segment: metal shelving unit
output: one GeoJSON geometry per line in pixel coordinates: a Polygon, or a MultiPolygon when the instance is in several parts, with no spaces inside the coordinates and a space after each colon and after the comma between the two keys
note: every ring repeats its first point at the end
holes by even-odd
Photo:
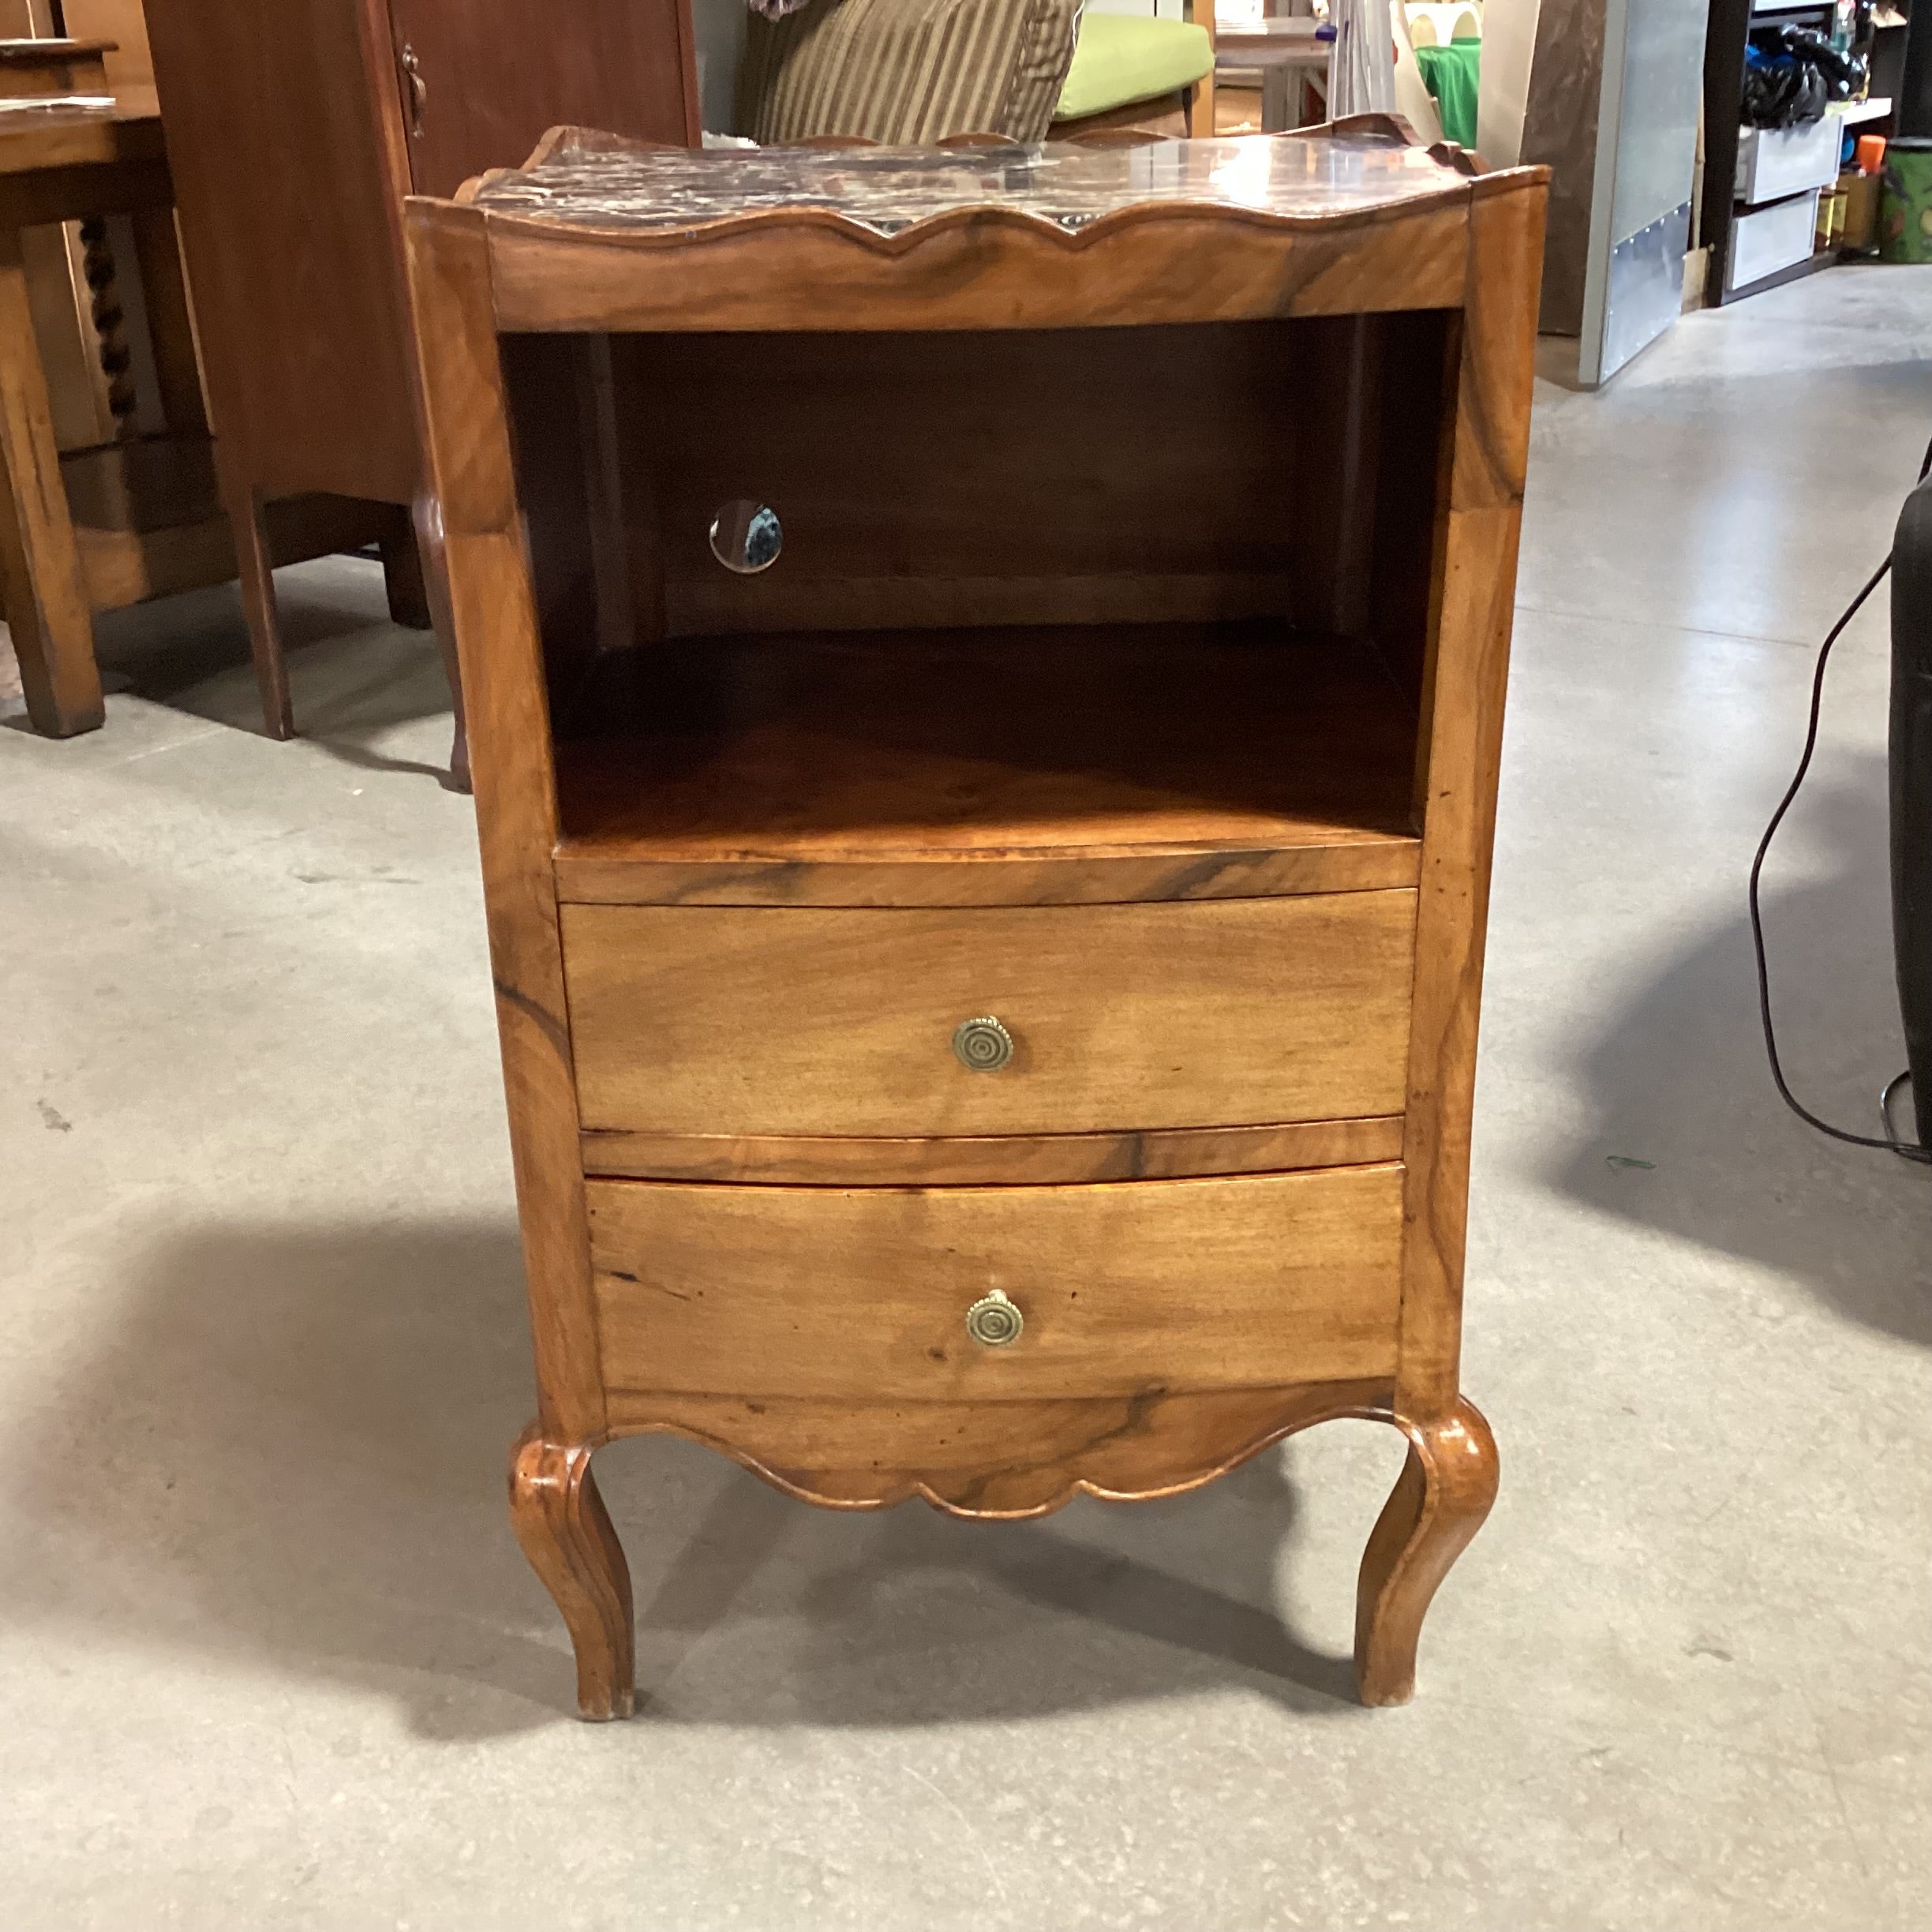
{"type": "MultiPolygon", "coordinates": [[[[1814,250],[1809,245],[1818,189],[1837,175],[1837,141],[1813,183],[1790,185],[1761,195],[1750,189],[1759,176],[1777,186],[1778,173],[1751,167],[1747,143],[1753,133],[1740,125],[1747,37],[1754,27],[1786,23],[1829,31],[1833,10],[1829,0],[1801,0],[1796,4],[1767,4],[1762,0],[1713,0],[1705,58],[1705,164],[1702,201],[1701,239],[1711,248],[1706,301],[1717,305],[1756,294],[1837,262],[1837,249],[1814,250]],[[1743,253],[1774,225],[1804,235],[1804,251],[1768,271],[1735,279],[1743,253]]],[[[1921,131],[1912,125],[1908,69],[1915,54],[1922,71],[1931,67],[1919,44],[1932,38],[1922,32],[1914,42],[1908,28],[1878,31],[1873,58],[1872,99],[1830,116],[1840,133],[1849,125],[1880,133],[1921,131]]],[[[1932,71],[1923,72],[1922,112],[1932,113],[1932,71]]],[[[1802,168],[1801,141],[1788,143],[1802,168]]]]}

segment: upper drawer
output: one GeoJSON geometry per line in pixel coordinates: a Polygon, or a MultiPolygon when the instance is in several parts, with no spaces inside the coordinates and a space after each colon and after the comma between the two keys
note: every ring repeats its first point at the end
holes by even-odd
{"type": "MultiPolygon", "coordinates": [[[[1234,901],[947,910],[803,910],[567,905],[561,908],[564,962],[582,1121],[586,1129],[716,1135],[985,1136],[1270,1123],[1399,1113],[1402,1106],[1417,893],[1406,889],[1234,901]],[[995,1019],[1011,1043],[1010,1058],[990,1071],[969,1068],[955,1046],[963,1022],[995,1019]]],[[[983,1029],[979,1045],[998,1058],[1000,1033],[983,1029]]]]}
{"type": "Polygon", "coordinates": [[[1828,114],[1819,122],[1777,129],[1744,129],[1740,133],[1737,152],[1736,200],[1755,204],[1832,183],[1837,177],[1845,123],[1839,115],[1828,114]]]}

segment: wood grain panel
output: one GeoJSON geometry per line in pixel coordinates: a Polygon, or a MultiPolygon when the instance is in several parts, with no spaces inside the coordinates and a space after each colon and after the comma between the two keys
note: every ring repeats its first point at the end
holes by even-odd
{"type": "MultiPolygon", "coordinates": [[[[1303,586],[1290,574],[1232,571],[1224,575],[1125,569],[1090,575],[945,575],[943,557],[938,571],[914,565],[900,575],[723,580],[714,564],[710,576],[693,575],[665,591],[665,630],[671,635],[756,635],[773,630],[830,631],[907,627],[930,630],[960,626],[1234,623],[1282,616],[1294,605],[1303,586]]],[[[812,513],[796,489],[781,494],[790,521],[811,527],[812,513]]],[[[1148,545],[1148,563],[1157,567],[1163,546],[1157,538],[1148,545]]],[[[706,505],[703,529],[722,500],[713,494],[706,505]]],[[[894,519],[882,502],[878,520],[889,526],[894,519]]]]}
{"type": "Polygon", "coordinates": [[[400,69],[384,79],[403,99],[413,186],[417,193],[450,197],[471,176],[522,159],[549,128],[567,121],[646,140],[696,145],[700,135],[688,0],[387,0],[398,57],[406,45],[415,54],[421,99],[413,104],[400,69]]]}
{"type": "Polygon", "coordinates": [[[605,656],[557,750],[562,896],[603,900],[716,898],[722,903],[972,904],[1252,895],[1406,885],[1414,866],[1415,717],[1366,645],[1260,627],[1144,625],[700,640],[605,656]]]}
{"type": "Polygon", "coordinates": [[[0,225],[26,228],[73,219],[75,208],[109,212],[164,208],[170,205],[170,174],[158,156],[152,159],[129,159],[43,168],[38,172],[0,178],[0,225]]]}
{"type": "Polygon", "coordinates": [[[492,323],[488,257],[480,217],[454,206],[417,204],[408,230],[408,263],[421,372],[425,440],[440,530],[474,766],[474,792],[494,986],[545,1438],[564,1445],[595,1442],[605,1435],[605,1399],[592,1304],[579,1134],[550,857],[556,833],[549,731],[535,601],[518,519],[497,340],[492,323]]]}
{"type": "Polygon", "coordinates": [[[605,620],[604,583],[597,568],[598,522],[591,509],[595,465],[584,402],[600,344],[598,339],[558,335],[500,338],[500,351],[515,464],[518,503],[544,647],[545,685],[557,706],[579,689],[594,665],[605,620]]]}
{"type": "Polygon", "coordinates": [[[1393,892],[1173,904],[889,912],[564,906],[561,918],[580,1106],[586,1126],[692,1133],[862,1135],[1043,1134],[1350,1118],[1399,1110],[1413,964],[1413,894],[1393,892]],[[968,1071],[950,1049],[954,1028],[978,1015],[995,1015],[1013,1036],[1013,1061],[998,1072],[968,1071]]]}
{"type": "Polygon", "coordinates": [[[620,339],[615,351],[650,412],[635,437],[650,466],[650,547],[661,563],[671,635],[976,625],[1194,623],[1279,618],[1317,632],[1360,631],[1367,492],[1358,474],[1380,336],[1375,316],[1141,329],[1010,330],[983,334],[668,335],[620,339]],[[785,549],[775,567],[750,577],[721,569],[707,537],[720,506],[743,497],[770,504],[782,519],[785,549]]]}
{"type": "Polygon", "coordinates": [[[1312,1174],[1065,1188],[837,1190],[600,1181],[586,1185],[605,1376],[613,1390],[917,1401],[1122,1395],[1379,1377],[1393,1368],[1399,1301],[1401,1169],[1392,1165],[1312,1174]],[[967,1309],[997,1288],[1019,1306],[1025,1327],[1012,1345],[988,1350],[968,1335],[967,1309]]]}
{"type": "Polygon", "coordinates": [[[170,155],[215,428],[235,449],[236,472],[268,495],[320,489],[406,504],[416,494],[421,473],[412,413],[396,204],[407,182],[395,174],[380,114],[395,113],[384,0],[147,0],[148,34],[170,155]]]}
{"type": "Polygon", "coordinates": [[[1368,589],[1371,627],[1380,651],[1406,696],[1419,703],[1425,675],[1451,466],[1454,423],[1443,403],[1456,376],[1462,328],[1461,313],[1436,312],[1387,318],[1383,327],[1383,353],[1378,370],[1372,571],[1368,589]]]}
{"type": "Polygon", "coordinates": [[[1200,845],[1153,851],[1075,848],[1060,856],[991,848],[970,856],[938,852],[922,859],[840,861],[773,857],[663,863],[605,856],[565,842],[557,852],[556,874],[559,900],[585,904],[883,908],[1070,904],[1223,899],[1386,889],[1413,886],[1419,873],[1419,841],[1391,837],[1257,850],[1200,845]]]}
{"type": "Polygon", "coordinates": [[[99,36],[116,43],[104,58],[109,87],[118,96],[153,86],[153,72],[141,0],[62,0],[61,16],[67,33],[81,38],[99,36]]]}
{"type": "Polygon", "coordinates": [[[818,1505],[854,1510],[889,1507],[917,1494],[949,1514],[974,1518],[1017,1518],[1047,1514],[1081,1492],[1126,1500],[1170,1495],[1209,1481],[1291,1432],[1337,1416],[1387,1417],[1391,1387],[1386,1378],[1285,1388],[1138,1394],[1116,1398],[896,1402],[612,1391],[613,1434],[673,1432],[722,1451],[784,1491],[818,1505]]]}
{"type": "Polygon", "coordinates": [[[852,1185],[1048,1185],[1252,1173],[1375,1163],[1398,1158],[1402,1136],[1398,1116],[1246,1127],[1023,1136],[889,1137],[733,1136],[589,1131],[582,1137],[586,1173],[613,1177],[772,1184],[852,1185]]]}
{"type": "Polygon", "coordinates": [[[505,329],[610,331],[969,330],[1180,324],[1458,305],[1463,298],[1467,192],[1458,186],[1439,199],[1296,223],[1234,212],[1174,208],[1130,212],[1072,237],[1026,217],[971,210],[925,222],[890,239],[816,210],[717,224],[685,234],[560,230],[518,215],[490,215],[499,317],[505,329]]]}
{"type": "Polygon", "coordinates": [[[113,115],[42,116],[37,114],[10,114],[0,122],[0,176],[19,178],[33,170],[167,159],[167,148],[152,100],[135,96],[118,104],[113,115]]]}
{"type": "Polygon", "coordinates": [[[1434,646],[1425,668],[1427,729],[1418,784],[1426,808],[1405,1140],[1408,1177],[1401,1403],[1410,1414],[1443,1413],[1457,1400],[1473,1102],[1490,870],[1530,403],[1547,186],[1540,177],[1482,177],[1474,183],[1470,235],[1470,303],[1460,334],[1451,475],[1439,540],[1434,646]]]}

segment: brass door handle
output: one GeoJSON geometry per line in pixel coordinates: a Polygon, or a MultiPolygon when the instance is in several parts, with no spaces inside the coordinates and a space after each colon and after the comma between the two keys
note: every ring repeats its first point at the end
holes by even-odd
{"type": "Polygon", "coordinates": [[[409,96],[410,132],[413,138],[421,139],[424,134],[424,114],[429,95],[428,84],[421,71],[419,59],[410,44],[406,43],[401,52],[400,64],[409,96]]]}
{"type": "Polygon", "coordinates": [[[1013,1056],[1014,1043],[1009,1032],[997,1017],[987,1014],[965,1020],[956,1028],[952,1039],[953,1051],[963,1066],[975,1072],[995,1072],[1005,1066],[1013,1056]]]}
{"type": "Polygon", "coordinates": [[[1018,1341],[1024,1325],[1021,1310],[1001,1290],[996,1289],[968,1308],[965,1321],[969,1335],[978,1343],[988,1348],[1003,1347],[1018,1341]]]}

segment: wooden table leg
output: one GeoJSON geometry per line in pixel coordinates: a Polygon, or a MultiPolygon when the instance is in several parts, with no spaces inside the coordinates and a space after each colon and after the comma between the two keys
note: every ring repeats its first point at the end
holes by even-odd
{"type": "Polygon", "coordinates": [[[4,570],[6,612],[32,724],[43,735],[66,737],[99,728],[104,721],[104,705],[94,653],[92,616],[62,481],[47,384],[33,328],[20,230],[0,230],[0,568],[4,570]]]}
{"type": "Polygon", "coordinates": [[[249,479],[223,459],[222,441],[216,437],[215,462],[223,504],[230,526],[243,606],[266,732],[272,738],[286,740],[295,736],[291,698],[279,631],[271,556],[261,498],[249,479]]]}
{"type": "Polygon", "coordinates": [[[1187,91],[1186,114],[1189,137],[1196,139],[1211,139],[1215,137],[1215,77],[1212,70],[1187,91]]]}
{"type": "Polygon", "coordinates": [[[178,434],[206,431],[207,421],[200,371],[174,210],[163,208],[140,210],[132,216],[142,290],[164,420],[169,432],[178,434]]]}
{"type": "Polygon", "coordinates": [[[1215,0],[1186,0],[1182,10],[1185,18],[1205,29],[1211,61],[1208,73],[1186,92],[1187,133],[1192,139],[1213,139],[1216,134],[1215,43],[1216,36],[1215,0]]]}
{"type": "Polygon", "coordinates": [[[443,660],[453,702],[454,727],[449,788],[467,794],[472,789],[467,745],[466,712],[451,601],[440,503],[426,491],[419,494],[410,507],[419,567],[432,623],[443,660]]]}
{"type": "Polygon", "coordinates": [[[397,511],[392,530],[380,541],[386,599],[391,621],[402,627],[421,631],[434,629],[421,552],[410,510],[403,507],[397,511]]]}
{"type": "Polygon", "coordinates": [[[1498,1464],[1495,1441],[1485,1418],[1467,1399],[1459,1399],[1447,1415],[1426,1424],[1395,1418],[1410,1438],[1410,1447],[1403,1470],[1372,1534],[1362,1561],[1358,1584],[1355,1662],[1360,1700],[1371,1706],[1404,1703],[1413,1695],[1417,1646],[1423,1619],[1438,1586],[1486,1518],[1497,1491],[1498,1464]]]}
{"type": "Polygon", "coordinates": [[[510,1473],[509,1494],[513,1526],[526,1555],[562,1612],[572,1640],[577,1666],[579,1712],[588,1720],[606,1720],[631,1717],[635,1705],[635,1631],[632,1593],[626,1557],[591,1473],[590,1447],[549,1442],[534,1424],[515,1447],[510,1473]]]}

